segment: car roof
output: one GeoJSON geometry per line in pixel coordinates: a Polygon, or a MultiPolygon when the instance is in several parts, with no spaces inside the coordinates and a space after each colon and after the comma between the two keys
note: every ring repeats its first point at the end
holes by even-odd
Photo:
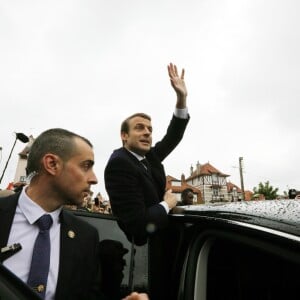
{"type": "Polygon", "coordinates": [[[294,234],[300,236],[300,200],[257,200],[255,201],[247,201],[205,204],[185,206],[181,207],[181,211],[180,214],[186,217],[190,216],[194,218],[213,217],[213,218],[224,219],[234,221],[240,221],[251,224],[259,225],[294,234]]]}

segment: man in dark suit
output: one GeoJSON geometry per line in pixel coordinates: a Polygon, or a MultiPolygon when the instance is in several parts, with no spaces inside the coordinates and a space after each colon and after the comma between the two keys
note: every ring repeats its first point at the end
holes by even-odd
{"type": "Polygon", "coordinates": [[[38,234],[39,230],[35,223],[43,215],[51,216],[52,224],[49,231],[50,243],[50,266],[45,285],[39,285],[33,288],[39,293],[45,293],[44,299],[69,300],[103,299],[100,289],[99,262],[98,250],[99,240],[98,232],[95,228],[64,210],[62,205],[79,205],[90,192],[91,185],[96,184],[97,180],[93,170],[94,156],[92,145],[87,139],[76,134],[63,129],[51,129],[44,132],[34,141],[28,157],[27,172],[31,182],[19,193],[0,199],[0,248],[17,243],[21,243],[21,250],[3,261],[3,264],[26,283],[30,276],[31,260],[33,256],[35,239],[38,234]]]}
{"type": "MultiPolygon", "coordinates": [[[[147,115],[143,113],[137,113],[127,118],[121,125],[121,136],[123,147],[118,149],[113,152],[106,166],[104,175],[106,189],[109,196],[113,214],[118,217],[118,223],[120,227],[125,233],[128,239],[138,245],[142,245],[146,243],[149,236],[151,237],[150,242],[153,251],[159,252],[162,247],[164,227],[166,229],[168,222],[168,214],[171,209],[176,206],[177,201],[174,194],[165,190],[166,184],[166,177],[162,161],[171,153],[181,140],[189,119],[186,104],[187,91],[184,80],[184,69],[179,76],[176,65],[170,64],[168,67],[168,72],[172,86],[176,93],[177,99],[175,111],[167,130],[166,134],[161,141],[157,143],[152,148],[152,131],[151,118],[147,115]]],[[[158,299],[156,294],[152,299],[158,299]]],[[[152,270],[152,276],[156,271],[152,270]]],[[[157,277],[155,275],[150,278],[157,277]]]]}

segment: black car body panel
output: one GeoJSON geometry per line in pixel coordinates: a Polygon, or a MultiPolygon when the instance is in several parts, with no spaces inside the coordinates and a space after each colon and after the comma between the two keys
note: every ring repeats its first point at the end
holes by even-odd
{"type": "Polygon", "coordinates": [[[240,202],[205,205],[201,205],[189,206],[184,208],[184,215],[194,215],[198,217],[205,216],[209,216],[221,219],[226,219],[234,221],[239,221],[272,229],[276,229],[280,231],[300,236],[300,201],[292,200],[267,200],[263,201],[246,201],[240,202]]]}
{"type": "Polygon", "coordinates": [[[36,293],[17,277],[7,269],[1,264],[0,265],[0,299],[7,300],[39,300],[41,299],[36,293]]]}
{"type": "MultiPolygon", "coordinates": [[[[168,278],[160,278],[164,284],[169,287],[169,300],[223,300],[298,299],[300,294],[300,200],[266,200],[260,201],[229,203],[218,203],[210,205],[197,205],[178,207],[169,217],[169,225],[167,239],[163,246],[168,254],[165,258],[165,263],[160,267],[168,269],[168,278]]],[[[122,243],[123,247],[127,249],[124,253],[126,264],[123,271],[124,275],[120,288],[120,297],[125,295],[132,290],[142,291],[151,294],[151,288],[148,283],[151,278],[148,267],[148,245],[142,246],[133,246],[118,227],[115,216],[85,212],[73,211],[74,214],[90,223],[98,229],[100,240],[111,239],[122,243]]],[[[113,259],[110,265],[114,266],[113,259]]]]}

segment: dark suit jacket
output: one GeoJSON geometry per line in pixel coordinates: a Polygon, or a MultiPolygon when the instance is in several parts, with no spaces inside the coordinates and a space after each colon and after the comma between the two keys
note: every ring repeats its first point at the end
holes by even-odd
{"type": "MultiPolygon", "coordinates": [[[[63,210],[61,214],[61,234],[60,257],[58,279],[55,300],[71,300],[102,299],[99,292],[100,286],[98,270],[99,266],[98,248],[99,238],[97,230],[92,226],[69,213],[63,210]],[[76,234],[73,239],[68,236],[68,231],[72,231],[76,234]]],[[[0,247],[6,246],[19,197],[19,193],[6,197],[0,198],[0,247]]]]}
{"type": "Polygon", "coordinates": [[[168,221],[167,214],[163,206],[158,203],[163,200],[166,184],[166,176],[162,162],[178,144],[182,138],[189,119],[181,119],[173,116],[166,133],[162,140],[155,145],[146,155],[146,157],[150,165],[150,172],[147,171],[137,158],[124,148],[117,149],[112,154],[106,166],[104,174],[106,189],[108,193],[113,213],[118,219],[119,225],[131,242],[134,236],[134,241],[138,246],[146,243],[149,234],[165,227],[168,221]]]}

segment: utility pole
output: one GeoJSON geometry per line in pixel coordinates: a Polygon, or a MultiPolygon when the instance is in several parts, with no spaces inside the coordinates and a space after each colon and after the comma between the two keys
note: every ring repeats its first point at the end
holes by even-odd
{"type": "Polygon", "coordinates": [[[245,200],[244,182],[243,177],[243,157],[239,157],[239,164],[240,178],[241,184],[242,196],[241,200],[245,200]]]}

